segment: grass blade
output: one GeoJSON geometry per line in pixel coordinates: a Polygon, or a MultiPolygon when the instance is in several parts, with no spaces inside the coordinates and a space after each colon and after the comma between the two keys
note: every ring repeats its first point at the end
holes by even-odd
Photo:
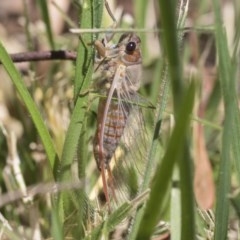
{"type": "MultiPolygon", "coordinates": [[[[178,48],[181,44],[183,33],[181,32],[177,33],[175,25],[175,7],[164,3],[160,1],[159,4],[164,13],[161,13],[162,18],[166,18],[164,20],[162,19],[164,31],[165,43],[165,49],[170,52],[168,54],[169,56],[168,63],[165,63],[164,72],[163,72],[161,88],[159,92],[161,92],[158,101],[156,115],[154,135],[148,157],[148,162],[143,183],[143,189],[147,187],[150,181],[151,171],[152,168],[150,167],[154,165],[154,160],[156,151],[158,147],[158,140],[161,124],[162,117],[166,104],[168,96],[169,83],[168,72],[168,67],[173,83],[173,94],[175,103],[175,110],[180,106],[181,88],[181,68],[178,53],[179,53],[178,48]]],[[[179,7],[179,11],[178,26],[180,28],[184,26],[187,10],[188,12],[188,0],[184,4],[179,7]]],[[[136,233],[140,222],[143,216],[143,209],[140,209],[137,214],[135,222],[131,235],[131,239],[135,239],[136,233]]],[[[190,178],[190,167],[189,167],[186,173],[189,173],[189,174],[183,176],[188,176],[187,178],[183,177],[184,181],[183,188],[185,183],[188,190],[191,183],[190,178]]],[[[192,193],[185,196],[190,197],[192,209],[189,213],[194,213],[193,204],[193,198],[192,193]]],[[[193,218],[194,214],[191,214],[190,222],[194,223],[193,218]]],[[[186,207],[190,203],[186,201],[186,207]]],[[[170,169],[170,174],[172,173],[170,169]]]]}
{"type": "Polygon", "coordinates": [[[183,103],[179,111],[179,115],[178,115],[181,120],[177,121],[174,129],[165,155],[161,163],[157,169],[155,173],[152,186],[149,200],[147,203],[145,212],[141,222],[138,234],[136,239],[149,239],[158,221],[161,211],[161,209],[165,194],[169,186],[169,183],[171,179],[174,164],[180,159],[183,160],[185,156],[184,147],[184,141],[189,124],[189,115],[192,111],[194,96],[194,85],[192,84],[187,91],[182,103],[183,103]],[[161,186],[161,191],[158,190],[161,186]],[[151,210],[154,209],[154,211],[151,210]]]}
{"type": "MultiPolygon", "coordinates": [[[[62,170],[60,174],[60,178],[62,181],[71,179],[71,174],[70,167],[76,153],[78,142],[81,132],[82,127],[84,120],[88,99],[88,94],[85,94],[80,97],[79,94],[81,92],[88,92],[90,84],[92,75],[92,58],[93,52],[92,47],[87,47],[82,40],[79,43],[77,60],[76,63],[76,70],[74,84],[74,88],[75,106],[71,118],[68,130],[66,136],[62,154],[61,167],[62,170]]],[[[81,27],[88,28],[94,27],[91,21],[93,13],[91,5],[91,1],[87,1],[89,2],[84,5],[84,9],[79,12],[81,20],[81,27]]]]}
{"type": "Polygon", "coordinates": [[[229,203],[228,194],[230,190],[230,178],[231,160],[230,162],[232,152],[235,160],[235,164],[238,175],[237,175],[240,180],[240,151],[240,146],[239,142],[240,134],[240,123],[236,89],[235,90],[234,73],[234,66],[231,65],[231,60],[228,48],[227,40],[221,17],[221,9],[219,1],[213,0],[213,4],[215,16],[215,23],[216,29],[215,36],[218,54],[219,61],[220,81],[224,102],[225,116],[224,126],[222,138],[222,152],[219,173],[218,185],[217,194],[216,213],[216,217],[215,232],[214,239],[226,239],[227,235],[229,211],[229,203]]]}
{"type": "Polygon", "coordinates": [[[215,224],[214,239],[219,240],[228,238],[227,237],[228,222],[229,210],[229,200],[228,195],[230,188],[230,161],[231,139],[231,135],[229,135],[231,128],[230,122],[226,119],[226,123],[224,125],[223,136],[222,151],[219,172],[218,184],[217,193],[217,198],[216,207],[215,220],[216,218],[215,224]]]}
{"type": "Polygon", "coordinates": [[[2,44],[0,42],[0,60],[2,63],[5,69],[8,73],[11,79],[23,101],[36,127],[43,144],[49,161],[49,166],[48,168],[51,178],[55,178],[56,176],[54,172],[54,165],[58,163],[59,162],[57,154],[55,150],[55,148],[48,130],[44,123],[41,115],[27,89],[23,82],[23,81],[19,73],[15,67],[11,59],[2,44]]]}
{"type": "Polygon", "coordinates": [[[180,240],[181,238],[181,205],[179,204],[181,201],[181,192],[178,186],[177,187],[179,180],[180,176],[179,175],[179,170],[178,168],[174,168],[172,180],[173,182],[171,190],[171,202],[170,215],[171,213],[170,220],[170,225],[173,230],[171,233],[171,239],[174,240],[180,240]]]}
{"type": "Polygon", "coordinates": [[[51,229],[52,235],[54,240],[61,240],[65,239],[63,237],[62,227],[58,217],[57,210],[55,207],[52,211],[51,221],[52,223],[51,229]]]}
{"type": "MultiPolygon", "coordinates": [[[[80,38],[78,53],[76,64],[76,70],[74,84],[74,94],[75,104],[66,136],[62,154],[61,164],[59,178],[60,181],[68,181],[77,177],[84,181],[85,174],[86,158],[89,145],[84,143],[86,129],[84,129],[86,119],[86,115],[88,107],[88,91],[90,88],[92,78],[93,64],[93,47],[87,44],[93,42],[93,37],[91,33],[80,38]],[[78,160],[78,168],[79,166],[78,176],[74,176],[71,167],[75,158],[78,160]],[[77,151],[78,147],[80,151],[77,151]]],[[[76,218],[73,222],[77,223],[73,235],[77,234],[79,238],[84,236],[83,224],[87,218],[85,215],[89,202],[83,187],[81,189],[71,194],[71,195],[62,193],[59,204],[60,215],[63,221],[66,216],[70,215],[72,211],[77,211],[76,218]]],[[[81,28],[93,28],[96,21],[96,17],[101,15],[100,13],[96,13],[93,11],[102,11],[99,4],[95,1],[89,1],[91,0],[85,2],[81,7],[80,5],[79,13],[81,25],[81,28]]],[[[102,21],[99,18],[98,23],[102,21]]]]}
{"type": "MultiPolygon", "coordinates": [[[[184,91],[182,79],[182,67],[180,61],[179,47],[181,46],[182,34],[177,35],[176,26],[181,27],[184,25],[185,20],[188,9],[188,1],[180,1],[178,8],[179,15],[178,20],[176,25],[175,15],[175,9],[174,4],[170,5],[163,1],[159,1],[160,11],[162,23],[164,31],[164,38],[163,38],[169,65],[169,73],[171,77],[172,83],[172,90],[174,105],[174,113],[177,126],[179,120],[181,123],[182,119],[178,115],[178,109],[182,109],[182,99],[184,95],[184,91]]],[[[183,144],[178,142],[174,143],[181,145],[183,153],[180,155],[178,160],[180,173],[181,206],[181,239],[187,240],[188,239],[190,240],[195,238],[195,229],[194,206],[194,202],[192,180],[192,175],[191,173],[192,165],[189,152],[187,139],[186,137],[181,140],[185,143],[183,144]]],[[[170,169],[174,166],[170,165],[170,169]]],[[[172,174],[172,170],[168,174],[172,174]]]]}
{"type": "Polygon", "coordinates": [[[47,34],[48,40],[50,45],[53,50],[55,49],[55,46],[53,38],[53,33],[51,27],[51,23],[50,21],[48,8],[47,1],[45,0],[38,0],[38,3],[40,7],[42,16],[43,18],[44,23],[45,23],[47,34]]]}

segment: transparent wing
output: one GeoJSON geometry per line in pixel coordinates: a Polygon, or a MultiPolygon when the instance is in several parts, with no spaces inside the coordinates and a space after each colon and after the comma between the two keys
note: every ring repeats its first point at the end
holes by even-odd
{"type": "Polygon", "coordinates": [[[117,148],[112,160],[114,164],[112,171],[112,179],[109,180],[112,181],[112,186],[114,189],[118,202],[120,202],[132,199],[137,195],[143,176],[147,159],[146,160],[149,138],[147,122],[144,119],[144,112],[148,112],[152,110],[142,106],[147,104],[141,96],[136,93],[125,93],[120,95],[120,98],[118,99],[119,107],[119,111],[126,111],[125,108],[130,109],[125,128],[118,148],[117,148]]]}

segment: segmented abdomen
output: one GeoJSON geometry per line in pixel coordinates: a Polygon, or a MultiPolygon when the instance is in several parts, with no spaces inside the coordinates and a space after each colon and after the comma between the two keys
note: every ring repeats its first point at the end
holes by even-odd
{"type": "Polygon", "coordinates": [[[107,114],[106,120],[107,121],[103,122],[103,116],[106,103],[106,100],[100,100],[98,109],[97,128],[96,134],[94,140],[94,155],[99,169],[101,169],[101,162],[104,161],[104,168],[108,168],[107,167],[115,151],[119,144],[121,138],[123,134],[127,119],[129,114],[130,108],[129,104],[122,103],[122,106],[120,107],[117,101],[112,100],[109,107],[107,114]],[[102,150],[100,146],[100,138],[103,137],[103,141],[102,150]],[[103,136],[101,136],[101,131],[104,127],[103,136]]]}

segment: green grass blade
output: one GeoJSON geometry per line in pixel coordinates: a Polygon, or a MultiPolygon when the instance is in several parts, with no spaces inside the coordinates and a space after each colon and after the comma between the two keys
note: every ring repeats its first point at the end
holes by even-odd
{"type": "MultiPolygon", "coordinates": [[[[60,175],[60,180],[67,180],[71,179],[71,174],[70,167],[75,156],[77,148],[78,142],[81,132],[87,106],[88,102],[88,94],[85,94],[80,97],[79,94],[81,92],[88,92],[92,76],[92,58],[93,52],[92,47],[87,47],[81,40],[79,43],[77,60],[76,63],[76,70],[74,84],[74,89],[76,102],[71,118],[68,130],[66,136],[62,154],[61,167],[62,171],[60,175]]],[[[93,12],[92,11],[91,1],[87,1],[89,2],[84,5],[84,9],[80,13],[81,23],[81,27],[88,28],[92,28],[93,24],[91,21],[93,12]]]]}
{"type": "Polygon", "coordinates": [[[223,25],[221,17],[221,7],[219,1],[213,0],[214,11],[215,15],[215,24],[216,28],[215,35],[216,43],[218,54],[219,62],[220,82],[224,101],[225,115],[224,127],[223,131],[222,140],[222,152],[219,172],[218,183],[217,195],[216,212],[216,220],[215,227],[214,238],[219,240],[227,238],[228,221],[229,213],[229,203],[228,194],[230,190],[230,178],[231,162],[230,160],[233,152],[238,179],[240,179],[240,167],[240,147],[239,143],[240,135],[240,126],[239,113],[237,99],[237,95],[235,87],[234,76],[234,66],[230,63],[232,62],[229,53],[226,35],[223,25]]]}
{"type": "MultiPolygon", "coordinates": [[[[76,153],[83,124],[84,121],[86,105],[88,101],[87,95],[77,99],[71,118],[71,119],[66,136],[62,154],[61,164],[59,177],[59,181],[70,181],[73,177],[71,169],[72,164],[76,153]]],[[[60,210],[60,214],[63,222],[64,218],[64,215],[69,215],[72,208],[70,205],[72,205],[71,200],[69,194],[62,194],[63,198],[63,202],[62,203],[60,199],[60,208],[61,208],[64,203],[64,213],[60,210]]],[[[91,66],[84,80],[84,87],[88,88],[89,84],[91,80],[92,72],[91,66]]],[[[84,203],[85,202],[79,199],[79,201],[84,203]]],[[[80,170],[83,171],[85,170],[80,170]]]]}
{"type": "Polygon", "coordinates": [[[179,168],[175,167],[173,173],[172,182],[173,180],[173,185],[171,189],[171,198],[170,215],[171,213],[170,220],[170,225],[172,230],[171,233],[171,239],[174,240],[180,240],[181,238],[181,203],[180,205],[181,199],[181,192],[179,186],[178,188],[178,183],[180,178],[179,173],[179,168]]]}
{"type": "MultiPolygon", "coordinates": [[[[172,90],[176,123],[183,120],[178,116],[177,110],[182,108],[182,98],[184,94],[183,84],[182,79],[182,67],[180,61],[179,47],[181,47],[182,33],[177,34],[176,25],[181,28],[185,21],[188,8],[188,1],[180,1],[178,7],[179,16],[176,24],[175,16],[175,9],[174,4],[167,3],[164,1],[159,1],[160,11],[163,29],[164,29],[163,37],[164,45],[168,59],[169,67],[169,74],[171,78],[172,84],[172,90]]],[[[180,181],[181,199],[181,239],[185,240],[189,239],[190,240],[195,238],[195,227],[194,206],[194,202],[192,180],[192,165],[188,148],[188,143],[186,137],[181,140],[185,143],[182,145],[183,151],[182,156],[179,156],[180,181]]],[[[175,142],[177,144],[183,144],[175,142]]],[[[169,173],[171,174],[171,170],[169,173]]]]}
{"type": "Polygon", "coordinates": [[[57,176],[53,173],[54,166],[58,161],[58,157],[55,148],[48,130],[44,123],[41,115],[37,107],[24,84],[23,80],[20,75],[6,51],[2,44],[0,42],[0,61],[2,62],[3,66],[9,75],[18,92],[26,107],[29,113],[38,132],[44,146],[48,158],[49,168],[48,166],[49,173],[52,178],[57,176]]]}
{"type": "Polygon", "coordinates": [[[166,153],[161,163],[158,167],[155,173],[153,181],[149,200],[147,203],[145,212],[141,222],[138,234],[136,239],[149,239],[159,219],[161,212],[162,204],[171,179],[172,174],[174,165],[178,160],[182,160],[186,157],[184,149],[185,138],[189,125],[190,120],[189,116],[192,110],[194,97],[194,85],[192,84],[189,88],[186,94],[183,99],[182,105],[179,110],[179,115],[178,115],[181,120],[177,121],[171,137],[169,143],[166,153]]]}
{"type": "Polygon", "coordinates": [[[61,222],[59,220],[58,213],[57,215],[57,210],[55,207],[52,211],[51,222],[51,232],[54,240],[61,240],[65,239],[63,237],[63,231],[62,233],[63,227],[62,229],[61,222]]]}
{"type": "MultiPolygon", "coordinates": [[[[87,93],[90,88],[92,78],[93,66],[93,47],[87,43],[93,43],[93,36],[89,34],[80,37],[80,39],[76,64],[76,70],[74,84],[74,94],[75,104],[66,136],[62,154],[61,164],[59,178],[60,181],[68,181],[74,178],[71,169],[74,159],[77,155],[79,169],[78,174],[82,181],[84,179],[85,174],[86,158],[89,145],[84,143],[86,129],[84,129],[88,108],[89,98],[87,93]],[[80,151],[77,151],[78,147],[80,151]]],[[[70,215],[72,210],[75,208],[78,212],[76,221],[78,224],[82,224],[86,219],[84,212],[89,201],[84,191],[84,187],[77,192],[71,195],[67,194],[62,194],[62,198],[60,198],[60,215],[63,221],[66,216],[70,215]],[[81,204],[73,204],[77,201],[81,204]]],[[[96,16],[101,16],[101,14],[95,14],[95,11],[101,11],[102,9],[96,3],[96,1],[86,1],[79,10],[80,21],[81,23],[81,28],[93,28],[96,16]]],[[[97,22],[102,22],[99,18],[97,22]]],[[[83,230],[82,232],[78,234],[83,234],[83,230]]],[[[79,227],[82,228],[82,225],[79,227]]]]}
{"type": "Polygon", "coordinates": [[[185,145],[183,146],[183,150],[184,152],[179,162],[180,174],[180,178],[181,200],[181,239],[184,240],[191,240],[195,238],[195,221],[194,206],[195,208],[194,199],[193,188],[192,163],[192,159],[191,159],[189,151],[186,138],[182,141],[185,141],[185,145]]]}
{"type": "MultiPolygon", "coordinates": [[[[94,11],[93,18],[93,23],[95,28],[99,28],[101,27],[103,12],[104,5],[104,1],[93,0],[93,13],[94,11]]],[[[96,36],[97,37],[98,37],[97,33],[96,36]]]]}
{"type": "Polygon", "coordinates": [[[220,164],[218,181],[217,196],[216,208],[215,219],[215,224],[214,239],[217,240],[222,240],[227,238],[228,221],[229,213],[229,201],[228,194],[230,190],[230,163],[231,139],[231,135],[228,134],[231,132],[231,126],[230,122],[226,118],[226,122],[224,125],[223,136],[222,151],[220,164]]]}
{"type": "MultiPolygon", "coordinates": [[[[167,30],[163,32],[167,39],[165,49],[169,50],[171,59],[167,62],[163,68],[162,81],[159,92],[160,92],[157,103],[156,112],[155,127],[154,134],[148,157],[148,163],[146,168],[145,175],[143,182],[143,189],[147,187],[150,181],[151,171],[152,167],[154,164],[155,155],[156,151],[159,146],[158,138],[161,126],[161,122],[166,105],[168,97],[169,82],[168,71],[169,67],[172,80],[176,86],[173,89],[173,94],[178,105],[180,103],[179,98],[176,100],[177,96],[180,96],[181,88],[181,68],[179,63],[178,48],[181,44],[183,33],[181,32],[177,32],[175,28],[174,18],[175,14],[175,8],[171,10],[171,6],[167,3],[165,4],[168,5],[163,7],[165,13],[160,15],[166,18],[165,20],[166,26],[162,26],[167,30]],[[169,16],[172,16],[171,22],[169,16]]],[[[135,239],[136,233],[138,230],[140,221],[143,216],[143,209],[140,209],[137,214],[136,219],[132,231],[130,235],[130,239],[135,239]]],[[[179,10],[178,28],[181,28],[184,24],[186,18],[186,14],[188,9],[188,4],[187,4],[179,10]]],[[[190,186],[189,185],[188,181],[186,186],[190,186]]],[[[193,219],[190,220],[194,223],[193,219]]],[[[192,212],[194,211],[192,208],[192,212]]]]}
{"type": "MultiPolygon", "coordinates": [[[[86,76],[89,68],[92,64],[93,58],[93,48],[92,50],[93,43],[96,37],[91,34],[85,34],[82,36],[80,36],[80,41],[79,46],[77,51],[78,55],[76,63],[76,73],[74,81],[74,98],[76,102],[79,97],[79,93],[85,92],[89,90],[89,82],[85,83],[84,76],[86,76]]],[[[95,1],[86,1],[79,11],[81,27],[83,29],[88,29],[100,27],[102,17],[103,7],[103,2],[95,1]]]]}
{"type": "MultiPolygon", "coordinates": [[[[83,96],[78,98],[75,105],[74,110],[73,110],[70,122],[66,136],[62,154],[61,165],[61,170],[60,177],[59,177],[61,181],[67,181],[71,179],[72,175],[70,168],[76,153],[78,142],[81,132],[84,120],[85,115],[85,111],[87,107],[88,98],[87,94],[83,96]]],[[[90,68],[87,73],[86,77],[84,79],[83,89],[88,89],[91,79],[92,74],[92,70],[91,66],[89,66],[90,68]]]]}
{"type": "Polygon", "coordinates": [[[53,34],[51,26],[50,18],[49,17],[49,13],[48,9],[47,0],[38,0],[38,3],[40,7],[43,20],[44,21],[47,33],[48,40],[50,45],[53,50],[55,49],[55,44],[53,38],[53,34]]]}
{"type": "MultiPolygon", "coordinates": [[[[155,117],[155,122],[153,132],[152,141],[148,154],[147,158],[148,160],[144,174],[143,182],[141,186],[140,192],[141,192],[148,188],[149,185],[151,180],[153,166],[157,165],[156,164],[156,160],[155,155],[159,146],[159,135],[161,127],[161,123],[163,116],[164,110],[165,110],[168,98],[170,81],[169,81],[167,68],[167,64],[165,62],[163,73],[161,85],[159,85],[159,89],[160,94],[157,101],[156,108],[157,109],[155,117]]],[[[138,233],[140,223],[143,216],[144,210],[142,207],[137,213],[135,217],[133,226],[130,233],[129,239],[136,239],[137,231],[138,233]]]]}

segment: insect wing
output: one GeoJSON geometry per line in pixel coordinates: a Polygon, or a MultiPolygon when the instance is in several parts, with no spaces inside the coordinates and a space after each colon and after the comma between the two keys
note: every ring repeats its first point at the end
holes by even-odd
{"type": "Polygon", "coordinates": [[[118,101],[119,112],[125,112],[129,111],[129,113],[121,140],[119,145],[115,152],[115,153],[111,162],[114,165],[112,169],[112,178],[110,183],[114,189],[118,202],[120,202],[132,199],[137,195],[141,181],[143,178],[144,168],[146,164],[147,159],[146,159],[148,143],[149,139],[148,128],[144,119],[144,112],[152,111],[145,107],[142,108],[143,104],[147,104],[142,97],[135,92],[130,94],[124,94],[118,101]]]}

